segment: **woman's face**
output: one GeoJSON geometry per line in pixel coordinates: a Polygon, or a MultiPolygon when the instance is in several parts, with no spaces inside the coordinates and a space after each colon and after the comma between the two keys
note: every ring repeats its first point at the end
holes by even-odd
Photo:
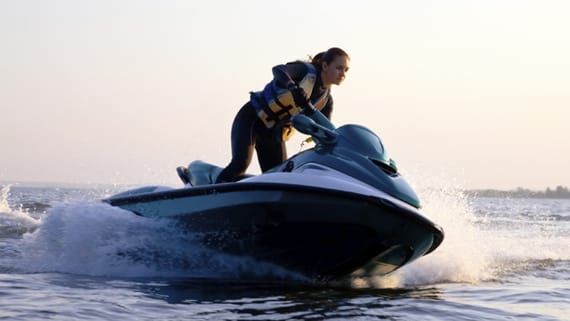
{"type": "Polygon", "coordinates": [[[323,87],[328,87],[333,84],[338,85],[344,80],[346,72],[349,70],[349,63],[350,61],[348,57],[341,55],[337,57],[328,65],[325,61],[322,65],[322,72],[321,74],[323,82],[323,87]]]}

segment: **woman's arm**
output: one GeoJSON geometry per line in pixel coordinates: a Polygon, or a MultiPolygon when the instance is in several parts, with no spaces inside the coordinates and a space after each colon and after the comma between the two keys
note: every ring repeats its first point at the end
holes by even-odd
{"type": "Polygon", "coordinates": [[[272,68],[272,72],[274,77],[274,80],[279,87],[286,88],[300,80],[306,75],[307,71],[307,67],[304,63],[300,62],[290,62],[290,63],[278,65],[272,68]]]}

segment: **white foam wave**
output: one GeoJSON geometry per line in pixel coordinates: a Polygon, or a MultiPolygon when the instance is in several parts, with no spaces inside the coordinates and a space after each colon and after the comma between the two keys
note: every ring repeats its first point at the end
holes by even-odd
{"type": "Polygon", "coordinates": [[[269,264],[258,262],[253,259],[222,254],[203,247],[197,241],[198,234],[189,233],[169,220],[161,220],[144,218],[100,202],[84,203],[60,204],[50,209],[39,228],[35,232],[26,234],[22,242],[18,243],[19,257],[11,262],[14,268],[28,272],[59,272],[88,275],[103,276],[146,277],[152,276],[167,277],[219,278],[262,277],[298,279],[299,276],[269,264]]]}
{"type": "Polygon", "coordinates": [[[468,200],[459,189],[453,187],[448,189],[444,188],[424,190],[422,194],[424,203],[424,211],[433,221],[442,226],[445,232],[445,239],[441,246],[432,253],[419,259],[410,265],[405,267],[400,271],[402,282],[406,285],[429,284],[441,282],[477,282],[492,277],[491,269],[492,261],[492,244],[486,241],[486,237],[476,224],[478,220],[468,200]]]}
{"type": "Polygon", "coordinates": [[[423,211],[433,221],[442,226],[445,232],[444,242],[433,252],[386,276],[352,279],[352,286],[358,288],[364,287],[385,288],[391,288],[431,284],[443,282],[476,282],[489,277],[490,253],[485,243],[481,241],[481,234],[474,224],[476,220],[466,198],[454,188],[448,189],[437,189],[432,188],[421,191],[423,211]]]}
{"type": "Polygon", "coordinates": [[[7,237],[20,236],[26,232],[34,230],[39,225],[39,220],[32,217],[25,211],[12,209],[8,201],[11,186],[7,185],[0,189],[0,237],[7,237]]]}
{"type": "Polygon", "coordinates": [[[7,212],[11,211],[8,201],[11,185],[5,185],[7,186],[3,186],[0,190],[0,212],[7,212]]]}
{"type": "Polygon", "coordinates": [[[435,222],[443,227],[445,232],[445,239],[441,246],[433,252],[404,267],[388,276],[353,280],[353,285],[357,287],[397,287],[433,284],[445,282],[459,282],[474,283],[502,278],[514,270],[524,272],[528,267],[530,262],[549,262],[559,260],[570,261],[570,236],[568,232],[570,225],[566,222],[544,220],[536,219],[547,215],[542,215],[541,208],[526,208],[521,205],[517,207],[517,202],[528,202],[532,204],[533,200],[519,201],[506,199],[500,216],[494,211],[487,212],[480,210],[491,200],[483,200],[478,203],[464,195],[463,189],[452,180],[425,180],[424,185],[417,188],[422,198],[424,212],[435,222]],[[502,224],[506,216],[509,220],[508,224],[502,224]],[[530,221],[528,211],[534,211],[530,221]],[[435,183],[439,183],[440,188],[434,188],[435,183]]]}

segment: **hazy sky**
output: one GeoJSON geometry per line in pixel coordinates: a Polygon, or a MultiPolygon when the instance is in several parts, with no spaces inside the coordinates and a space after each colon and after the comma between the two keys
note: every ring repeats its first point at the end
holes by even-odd
{"type": "MultiPolygon", "coordinates": [[[[336,45],[351,54],[351,68],[343,85],[332,89],[336,107],[332,116],[335,124],[356,123],[365,125],[380,135],[394,159],[413,182],[415,173],[454,180],[464,187],[509,189],[521,186],[537,189],[570,184],[570,23],[570,1],[526,0],[310,1],[232,1],[0,0],[0,181],[36,181],[90,183],[146,183],[177,184],[174,167],[198,158],[224,166],[230,158],[229,136],[231,123],[238,109],[248,100],[248,91],[261,89],[271,78],[271,66],[306,57],[336,45]]],[[[300,134],[289,145],[290,154],[299,151],[300,134]]],[[[259,171],[255,160],[249,171],[259,171]]]]}

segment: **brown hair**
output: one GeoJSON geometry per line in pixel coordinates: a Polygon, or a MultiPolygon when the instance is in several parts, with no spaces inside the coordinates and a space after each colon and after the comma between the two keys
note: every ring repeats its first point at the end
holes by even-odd
{"type": "Polygon", "coordinates": [[[343,50],[337,47],[334,47],[327,50],[328,51],[321,52],[316,55],[310,59],[311,64],[312,64],[318,69],[316,70],[321,70],[322,66],[322,65],[325,61],[329,65],[335,58],[339,56],[343,56],[349,59],[350,59],[349,55],[343,50]]]}

